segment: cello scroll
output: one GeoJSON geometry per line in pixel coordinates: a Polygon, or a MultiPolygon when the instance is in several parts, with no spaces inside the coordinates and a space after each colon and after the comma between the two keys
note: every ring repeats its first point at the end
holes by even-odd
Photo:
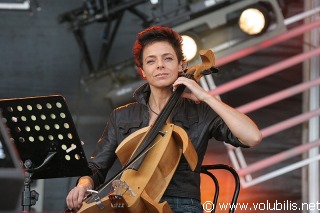
{"type": "Polygon", "coordinates": [[[218,69],[214,66],[215,64],[215,59],[214,54],[212,50],[200,50],[199,52],[202,62],[202,64],[197,64],[185,70],[184,75],[191,75],[194,80],[198,82],[199,82],[200,78],[206,75],[218,72],[218,69]]]}

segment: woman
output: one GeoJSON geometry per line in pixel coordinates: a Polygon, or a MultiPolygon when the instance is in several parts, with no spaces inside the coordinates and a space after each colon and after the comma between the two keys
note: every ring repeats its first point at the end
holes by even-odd
{"type": "Polygon", "coordinates": [[[136,64],[141,75],[147,82],[134,93],[135,102],[116,109],[111,113],[103,135],[98,142],[96,150],[90,160],[89,165],[93,172],[92,176],[80,177],[76,187],[69,192],[66,200],[69,208],[76,209],[80,208],[87,189],[94,189],[104,182],[108,171],[116,159],[115,151],[119,144],[129,135],[139,129],[153,124],[166,104],[174,90],[183,83],[190,92],[182,95],[170,117],[170,122],[181,127],[186,131],[198,154],[198,163],[195,171],[191,171],[186,160],[182,158],[172,179],[163,196],[162,201],[167,201],[174,212],[203,212],[200,200],[200,169],[209,139],[214,138],[219,141],[223,141],[237,147],[250,147],[259,143],[262,138],[260,131],[252,120],[242,113],[227,105],[211,95],[200,86],[194,80],[178,76],[185,66],[185,59],[182,52],[182,43],[181,36],[171,29],[166,27],[154,26],[143,31],[138,34],[133,50],[136,64]]]}

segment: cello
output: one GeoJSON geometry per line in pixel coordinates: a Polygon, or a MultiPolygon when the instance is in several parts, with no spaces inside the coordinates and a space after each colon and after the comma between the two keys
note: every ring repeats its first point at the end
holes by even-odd
{"type": "MultiPolygon", "coordinates": [[[[176,170],[182,155],[183,154],[193,172],[198,162],[197,154],[187,134],[182,128],[171,123],[167,120],[179,99],[185,89],[185,85],[179,85],[161,112],[153,125],[141,129],[133,133],[122,141],[116,150],[117,156],[123,166],[123,168],[109,180],[104,183],[96,190],[89,190],[90,194],[84,198],[84,202],[81,208],[78,212],[85,213],[113,212],[120,213],[171,213],[172,211],[167,202],[159,203],[176,170]],[[114,191],[108,195],[101,199],[98,195],[104,188],[112,183],[114,191]],[[121,176],[119,180],[117,178],[121,176]]],[[[202,76],[218,71],[214,67],[214,53],[210,50],[200,50],[201,64],[193,66],[185,70],[182,75],[188,78],[192,78],[198,82],[202,76]]]]}

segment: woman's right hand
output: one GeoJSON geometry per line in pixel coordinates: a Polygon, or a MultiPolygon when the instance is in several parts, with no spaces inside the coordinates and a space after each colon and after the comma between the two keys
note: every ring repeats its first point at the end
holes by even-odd
{"type": "Polygon", "coordinates": [[[66,201],[68,208],[73,210],[77,212],[82,206],[83,199],[87,194],[87,187],[81,186],[76,186],[70,191],[66,199],[66,201]]]}
{"type": "Polygon", "coordinates": [[[69,209],[77,212],[82,206],[83,200],[86,195],[88,195],[87,189],[88,190],[93,188],[93,182],[91,178],[89,177],[84,177],[80,178],[78,183],[77,186],[72,189],[69,193],[66,199],[66,202],[69,209]]]}

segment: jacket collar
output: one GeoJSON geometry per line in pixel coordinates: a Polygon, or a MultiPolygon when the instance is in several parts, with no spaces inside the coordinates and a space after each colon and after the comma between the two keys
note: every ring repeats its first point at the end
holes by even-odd
{"type": "Polygon", "coordinates": [[[136,89],[133,95],[133,98],[138,102],[142,104],[145,104],[146,105],[149,98],[151,92],[150,87],[148,83],[146,83],[140,86],[140,87],[136,89]]]}
{"type": "Polygon", "coordinates": [[[137,88],[133,94],[133,98],[138,102],[142,104],[145,104],[146,105],[149,99],[150,94],[151,92],[150,85],[147,83],[144,84],[137,88]]]}

